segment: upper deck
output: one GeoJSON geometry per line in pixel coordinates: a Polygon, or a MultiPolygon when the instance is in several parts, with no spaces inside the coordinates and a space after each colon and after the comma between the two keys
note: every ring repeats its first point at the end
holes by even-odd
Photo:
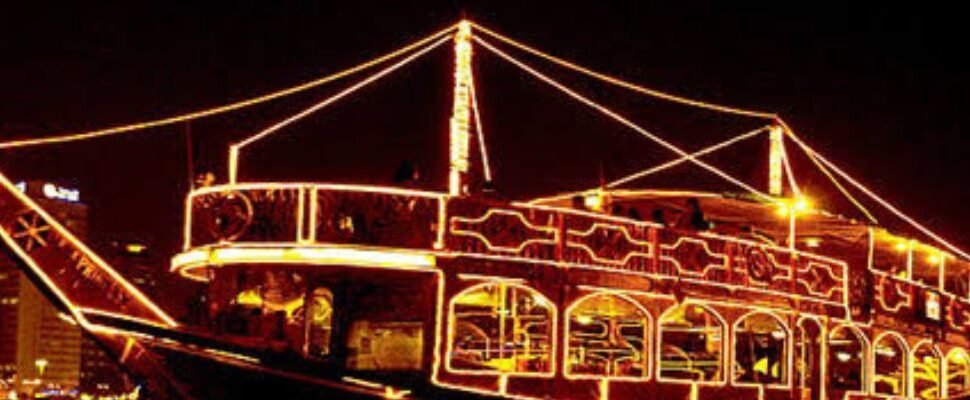
{"type": "Polygon", "coordinates": [[[715,293],[751,294],[786,299],[809,309],[824,310],[844,316],[848,308],[849,265],[843,260],[762,242],[701,231],[666,228],[659,224],[579,210],[476,198],[457,198],[438,193],[359,185],[253,183],[206,187],[189,194],[186,206],[185,252],[173,258],[173,269],[189,278],[206,280],[208,267],[247,264],[345,265],[367,267],[433,269],[449,262],[479,260],[498,261],[527,267],[534,264],[645,277],[653,281],[708,287],[715,293]]]}

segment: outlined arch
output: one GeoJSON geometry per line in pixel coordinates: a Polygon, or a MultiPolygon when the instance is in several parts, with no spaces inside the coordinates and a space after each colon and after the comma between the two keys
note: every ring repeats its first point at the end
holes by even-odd
{"type": "MultiPolygon", "coordinates": [[[[908,393],[909,383],[910,349],[904,337],[898,333],[891,331],[885,331],[876,336],[873,341],[869,370],[871,373],[870,386],[869,390],[876,394],[895,396],[904,396],[908,393]],[[901,375],[893,387],[892,377],[881,378],[881,376],[890,374],[881,374],[880,361],[884,358],[891,359],[898,356],[900,364],[899,366],[901,375]],[[896,350],[891,347],[880,350],[880,344],[896,345],[896,350]]],[[[889,363],[883,365],[888,367],[889,363]]]]}
{"type": "MultiPolygon", "coordinates": [[[[491,280],[470,286],[453,295],[448,301],[448,319],[446,343],[445,364],[446,372],[462,375],[511,376],[537,376],[548,377],[555,376],[558,350],[558,311],[555,303],[538,290],[523,283],[503,280],[491,280]],[[456,305],[460,299],[464,299],[477,292],[487,292],[487,288],[494,288],[498,290],[501,299],[511,293],[516,297],[520,291],[528,295],[535,305],[546,310],[545,327],[548,348],[544,352],[548,360],[546,371],[517,371],[518,367],[514,365],[516,356],[513,356],[513,364],[511,368],[507,365],[497,364],[495,370],[485,369],[457,368],[453,365],[455,350],[455,339],[458,323],[456,316],[456,305]]],[[[516,315],[512,311],[503,308],[496,313],[502,318],[506,315],[516,315]]],[[[496,304],[500,307],[507,307],[506,300],[501,300],[502,304],[496,304]]],[[[489,351],[487,339],[485,351],[489,351]]],[[[499,331],[499,335],[506,336],[504,332],[499,331]]],[[[509,350],[515,354],[517,350],[509,350]]]]}
{"type": "Polygon", "coordinates": [[[970,392],[970,353],[965,349],[961,347],[954,347],[948,351],[944,357],[941,373],[942,377],[941,382],[944,392],[944,396],[951,396],[964,395],[970,392]]]}
{"type": "MultiPolygon", "coordinates": [[[[791,329],[785,321],[779,316],[776,313],[764,310],[753,310],[744,314],[737,319],[732,326],[731,342],[734,346],[730,346],[730,374],[732,383],[736,386],[761,386],[775,388],[791,388],[792,381],[793,347],[793,334],[791,329]],[[783,339],[772,336],[775,340],[783,340],[782,347],[783,354],[779,358],[779,375],[782,375],[782,382],[778,383],[762,383],[739,380],[737,376],[738,360],[737,348],[740,343],[737,334],[742,323],[748,320],[760,316],[767,317],[775,322],[777,326],[781,328],[784,335],[783,339]]],[[[769,363],[767,367],[766,374],[770,374],[772,368],[769,363]]]]}
{"type": "Polygon", "coordinates": [[[928,339],[922,339],[912,346],[909,355],[909,392],[911,397],[918,399],[931,399],[939,396],[942,391],[943,383],[941,379],[944,360],[942,353],[932,341],[928,339]],[[928,351],[929,355],[924,354],[920,355],[920,351],[928,351]],[[932,357],[928,361],[926,357],[932,357]],[[935,388],[931,385],[935,384],[935,388]]]}
{"type": "Polygon", "coordinates": [[[826,387],[830,396],[833,392],[854,393],[864,393],[868,391],[871,372],[868,361],[871,347],[871,343],[865,333],[856,326],[851,324],[840,324],[829,330],[826,338],[827,356],[825,360],[826,370],[826,387]],[[847,353],[845,349],[840,349],[840,343],[835,343],[835,337],[840,334],[844,334],[849,338],[854,338],[859,345],[857,362],[852,360],[853,354],[847,353]],[[858,384],[851,387],[836,388],[833,383],[833,375],[844,379],[847,375],[843,372],[854,373],[858,375],[858,384]],[[844,371],[839,368],[840,364],[858,364],[858,366],[848,365],[843,365],[844,371]]]}
{"type": "Polygon", "coordinates": [[[564,374],[567,379],[589,378],[596,379],[634,381],[645,381],[650,379],[653,363],[651,352],[655,327],[654,321],[651,313],[633,298],[624,293],[611,291],[598,291],[581,296],[573,301],[565,310],[565,338],[564,342],[566,359],[563,364],[564,374]],[[630,306],[643,320],[642,344],[640,348],[640,354],[643,358],[642,363],[643,371],[641,376],[630,376],[602,374],[574,373],[571,368],[572,364],[570,359],[572,348],[572,332],[573,314],[575,310],[598,298],[611,298],[630,306]]]}
{"type": "MultiPolygon", "coordinates": [[[[723,385],[727,383],[727,341],[725,340],[729,326],[724,318],[714,309],[700,301],[687,301],[669,306],[657,319],[657,343],[655,350],[656,380],[662,382],[686,382],[701,385],[723,385]],[[718,378],[713,380],[705,380],[687,379],[676,377],[664,377],[663,361],[665,323],[674,311],[681,310],[687,311],[687,307],[695,307],[701,310],[705,314],[711,316],[717,323],[718,327],[716,328],[719,339],[717,346],[718,356],[718,368],[716,372],[718,378]]],[[[684,357],[690,357],[685,352],[684,357]]]]}

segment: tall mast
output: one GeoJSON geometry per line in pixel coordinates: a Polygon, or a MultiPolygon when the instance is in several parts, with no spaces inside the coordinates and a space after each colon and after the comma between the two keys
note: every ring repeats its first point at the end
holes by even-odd
{"type": "Polygon", "coordinates": [[[774,196],[783,196],[783,165],[784,161],[783,142],[783,129],[779,126],[772,126],[769,130],[769,171],[768,176],[769,184],[768,193],[774,196]]]}
{"type": "Polygon", "coordinates": [[[467,178],[469,171],[469,163],[471,100],[470,92],[472,83],[472,75],[471,60],[472,56],[471,35],[471,24],[467,21],[461,21],[455,36],[455,62],[453,104],[452,116],[450,120],[449,195],[456,196],[467,194],[467,178]]]}

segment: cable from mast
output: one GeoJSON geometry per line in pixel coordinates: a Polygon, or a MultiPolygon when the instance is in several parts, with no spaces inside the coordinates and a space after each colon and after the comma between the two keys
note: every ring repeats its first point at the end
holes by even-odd
{"type": "Polygon", "coordinates": [[[315,88],[323,85],[352,75],[397,58],[449,34],[456,29],[457,25],[452,25],[384,55],[335,73],[294,86],[255,97],[223,105],[158,119],[139,122],[89,131],[37,138],[22,139],[0,142],[0,150],[41,145],[71,142],[127,133],[180,123],[230,112],[264,103],[315,88]]]}
{"type": "Polygon", "coordinates": [[[473,36],[474,40],[488,50],[541,81],[559,90],[568,96],[588,106],[638,133],[693,163],[728,181],[749,192],[756,197],[764,201],[775,202],[773,197],[758,190],[725,172],[693,156],[679,147],[650,132],[610,109],[582,95],[549,77],[493,46],[479,36],[473,36]]]}
{"type": "Polygon", "coordinates": [[[471,22],[475,29],[483,32],[496,39],[535,56],[541,58],[565,68],[588,76],[610,84],[649,96],[684,105],[725,113],[742,116],[776,120],[777,115],[773,113],[727,106],[689,98],[649,88],[615,77],[589,69],[577,64],[544,52],[528,45],[500,34],[476,23],[471,22]]]}

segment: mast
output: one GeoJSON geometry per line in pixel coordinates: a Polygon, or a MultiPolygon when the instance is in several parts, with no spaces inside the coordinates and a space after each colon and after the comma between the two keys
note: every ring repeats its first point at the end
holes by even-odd
{"type": "Polygon", "coordinates": [[[455,36],[455,62],[453,104],[452,115],[450,121],[449,190],[449,194],[453,196],[461,196],[468,192],[469,155],[470,138],[471,98],[470,93],[472,82],[471,60],[472,56],[471,39],[471,24],[467,21],[461,21],[455,36]]]}
{"type": "Polygon", "coordinates": [[[768,194],[775,196],[782,196],[783,192],[783,146],[782,142],[783,138],[783,129],[779,126],[772,126],[769,130],[769,141],[770,145],[769,154],[769,183],[768,194]]]}

